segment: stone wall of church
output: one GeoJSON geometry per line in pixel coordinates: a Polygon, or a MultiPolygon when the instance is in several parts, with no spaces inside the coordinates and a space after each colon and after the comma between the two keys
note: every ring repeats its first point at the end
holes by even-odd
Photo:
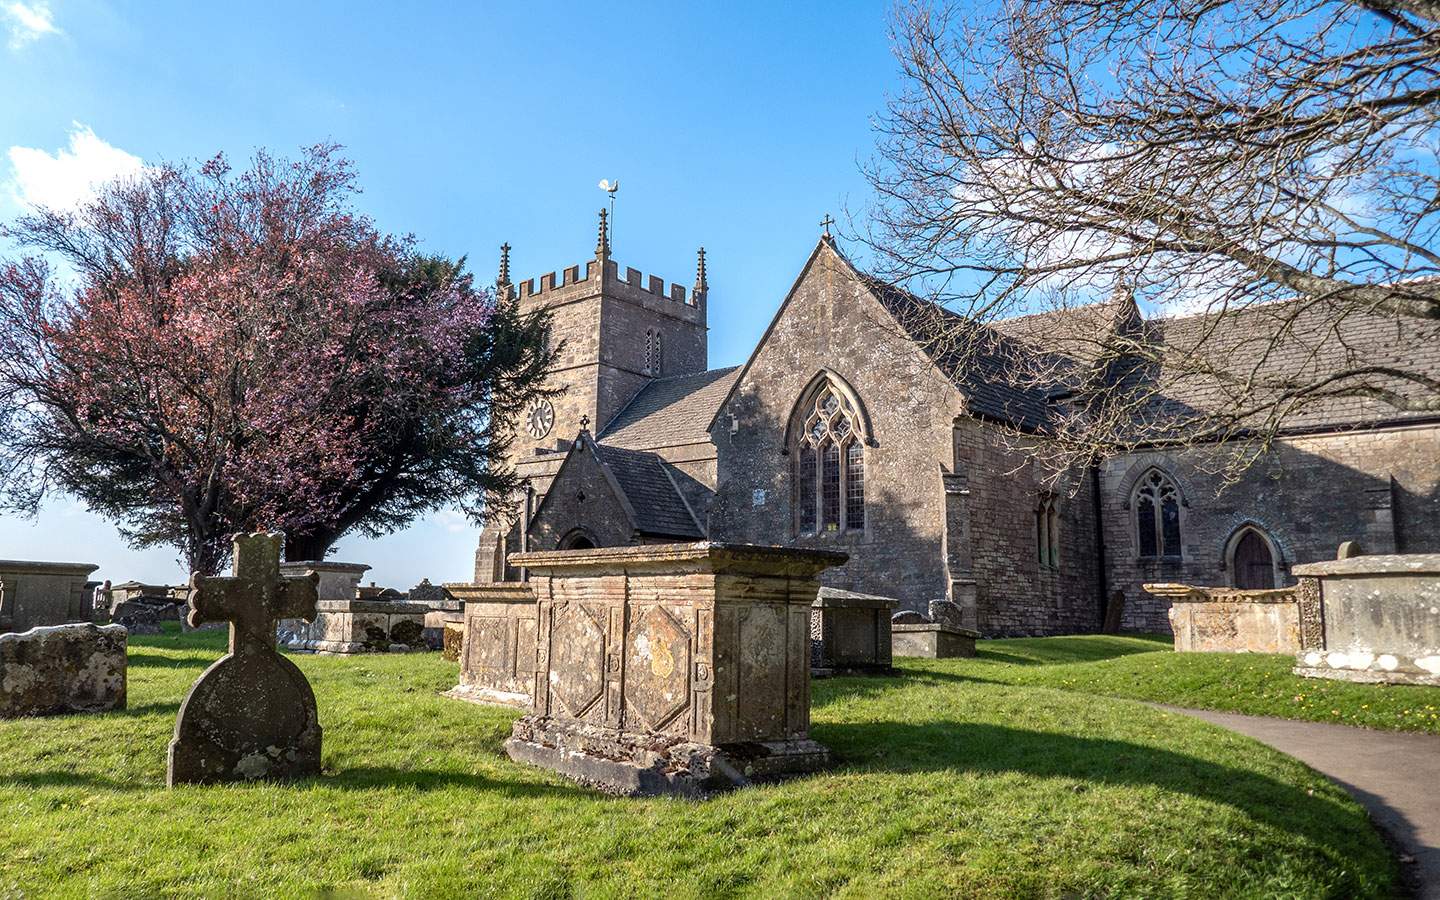
{"type": "Polygon", "coordinates": [[[1058,485],[1046,481],[990,427],[965,415],[960,394],[849,274],[848,267],[822,250],[795,288],[789,302],[761,344],[712,434],[718,451],[719,479],[711,530],[719,539],[835,550],[850,553],[851,561],[820,576],[827,586],[899,598],[905,607],[923,611],[930,600],[946,598],[951,574],[946,563],[946,497],[941,473],[959,471],[966,476],[977,626],[989,637],[1094,632],[1100,624],[1093,490],[1083,472],[1058,485]],[[795,457],[786,453],[785,433],[796,404],[817,375],[827,369],[851,387],[864,406],[873,434],[865,450],[866,524],[863,531],[798,533],[793,490],[795,457]],[[1057,492],[1061,521],[1059,566],[1043,567],[1038,556],[1035,513],[1042,488],[1057,492]]]}
{"type": "Polygon", "coordinates": [[[1281,441],[1230,485],[1216,472],[1215,451],[1206,447],[1170,453],[1136,454],[1109,459],[1103,466],[1104,539],[1110,587],[1126,592],[1125,630],[1169,632],[1167,603],[1144,592],[1143,583],[1178,582],[1202,585],[1234,585],[1234,574],[1226,562],[1226,550],[1239,530],[1250,526],[1269,536],[1283,584],[1295,583],[1288,570],[1293,564],[1332,559],[1341,540],[1358,540],[1368,553],[1440,553],[1440,426],[1429,425],[1312,436],[1281,441]],[[1183,496],[1180,514],[1183,554],[1178,558],[1140,558],[1132,498],[1136,480],[1155,466],[1172,476],[1183,496]]]}
{"type": "Polygon", "coordinates": [[[712,433],[718,455],[718,488],[711,519],[712,536],[721,540],[843,551],[851,561],[820,576],[826,586],[899,598],[906,607],[917,609],[946,595],[947,578],[943,552],[944,495],[940,485],[940,468],[950,465],[950,425],[959,410],[957,393],[915,347],[901,337],[882,310],[827,248],[820,250],[759,347],[712,433]],[[824,368],[851,384],[873,429],[864,451],[866,524],[861,530],[797,534],[792,468],[796,460],[785,444],[786,426],[801,395],[824,368]]]}
{"type": "Polygon", "coordinates": [[[649,377],[666,377],[703,372],[707,367],[707,337],[704,323],[678,317],[683,313],[693,313],[694,307],[668,300],[644,306],[607,297],[604,301],[601,315],[604,331],[601,349],[601,360],[609,364],[644,377],[646,358],[646,330],[656,331],[661,335],[659,372],[651,372],[649,377]]]}
{"type": "Polygon", "coordinates": [[[537,511],[530,529],[529,550],[548,551],[559,549],[558,545],[578,528],[595,547],[622,546],[631,543],[633,529],[630,519],[601,467],[590,453],[581,448],[569,457],[565,472],[566,489],[562,492],[552,491],[537,511]]]}
{"type": "Polygon", "coordinates": [[[958,421],[954,433],[956,466],[968,476],[971,543],[976,585],[976,625],[985,636],[1037,636],[1094,632],[1101,624],[1100,595],[1095,537],[1096,525],[1093,484],[1085,469],[1048,477],[1012,441],[991,427],[967,418],[958,421]],[[1041,560],[1036,513],[1044,494],[1053,498],[1059,515],[1059,560],[1054,567],[1041,560]]]}

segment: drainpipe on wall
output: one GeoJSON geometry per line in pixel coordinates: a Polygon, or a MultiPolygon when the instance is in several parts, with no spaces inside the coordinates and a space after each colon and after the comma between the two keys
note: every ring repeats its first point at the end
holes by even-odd
{"type": "Polygon", "coordinates": [[[1108,613],[1109,598],[1103,515],[1103,501],[1101,492],[1100,463],[1098,456],[1090,463],[1090,470],[1094,512],[1096,543],[1097,571],[1097,586],[1099,593],[1099,627],[1103,630],[1108,613]]]}

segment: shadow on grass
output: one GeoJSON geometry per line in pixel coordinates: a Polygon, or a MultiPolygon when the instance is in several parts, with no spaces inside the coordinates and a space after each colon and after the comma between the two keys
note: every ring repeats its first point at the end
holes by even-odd
{"type": "Polygon", "coordinates": [[[117,779],[91,774],[55,771],[7,773],[0,777],[0,790],[16,787],[29,788],[80,788],[121,792],[132,792],[140,790],[152,790],[154,785],[139,783],[129,783],[117,779]]]}
{"type": "Polygon", "coordinates": [[[843,768],[905,774],[943,771],[987,775],[1010,772],[1043,778],[1067,778],[1099,785],[1148,785],[1233,807],[1262,824],[1299,836],[1323,850],[1341,866],[1363,833],[1337,830],[1336,802],[1332,798],[1250,771],[1131,741],[1021,730],[997,725],[935,720],[927,723],[873,722],[813,725],[812,737],[831,748],[843,768]]]}
{"type": "MultiPolygon", "coordinates": [[[[328,771],[320,776],[283,782],[287,786],[299,789],[322,788],[352,791],[367,791],[389,789],[412,789],[418,792],[456,788],[467,788],[499,793],[515,798],[595,798],[596,792],[578,785],[509,781],[463,772],[361,766],[328,771]]],[[[55,770],[11,772],[0,775],[0,789],[13,787],[36,788],[75,788],[100,789],[121,792],[152,791],[164,788],[151,781],[126,781],[97,774],[55,770]]],[[[259,781],[252,783],[258,786],[273,786],[276,782],[259,781]]]]}
{"type": "Polygon", "coordinates": [[[1026,666],[1052,665],[1103,660],[1145,653],[1173,650],[1172,638],[1168,635],[1126,634],[1124,644],[1109,636],[1069,636],[1061,638],[1003,640],[977,642],[978,658],[984,661],[995,661],[1026,666]],[[1134,640],[1144,641],[1134,645],[1134,640]]]}
{"type": "Polygon", "coordinates": [[[812,711],[843,699],[866,699],[891,693],[900,688],[920,686],[937,687],[959,684],[1008,684],[1008,682],[945,671],[907,669],[901,668],[890,674],[879,674],[844,676],[811,680],[811,697],[812,711]]]}
{"type": "Polygon", "coordinates": [[[596,792],[580,785],[509,781],[466,772],[407,769],[383,766],[352,766],[330,771],[320,778],[307,780],[303,783],[335,789],[364,791],[379,789],[413,789],[420,792],[453,788],[467,788],[498,792],[519,798],[559,797],[576,798],[595,798],[596,792]]]}

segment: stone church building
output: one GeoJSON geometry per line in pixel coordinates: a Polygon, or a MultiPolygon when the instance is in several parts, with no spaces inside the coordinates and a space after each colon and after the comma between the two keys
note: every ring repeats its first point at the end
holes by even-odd
{"type": "MultiPolygon", "coordinates": [[[[843,550],[851,561],[821,577],[831,587],[898,598],[906,608],[922,609],[934,598],[957,602],[970,625],[990,637],[1096,632],[1116,591],[1126,594],[1123,630],[1168,632],[1167,605],[1142,591],[1148,581],[1268,588],[1292,583],[1291,565],[1332,558],[1339,541],[1356,538],[1370,552],[1440,552],[1440,416],[1405,415],[1376,403],[1339,404],[1297,423],[1267,455],[1223,491],[1202,447],[1115,456],[1054,477],[1016,447],[1011,426],[1042,432],[1053,413],[1054,395],[1008,387],[993,376],[983,355],[960,367],[934,351],[933,330],[952,324],[956,316],[858,272],[828,235],[818,242],[748,360],[740,367],[707,369],[708,286],[702,249],[694,288],[688,289],[613,263],[603,218],[595,256],[584,265],[511,285],[503,258],[499,289],[514,292],[524,307],[545,306],[553,316],[552,338],[564,342],[552,379],[565,393],[533,406],[520,426],[512,463],[529,482],[516,522],[483,531],[476,557],[476,581],[515,580],[523,575],[506,564],[508,552],[707,540],[843,550]]],[[[1023,352],[1043,352],[1049,335],[1078,329],[1193,328],[1200,316],[1143,322],[1133,302],[1114,302],[992,323],[998,340],[1023,352]]],[[[1440,374],[1440,338],[1393,333],[1394,323],[1363,336],[1440,374]]]]}

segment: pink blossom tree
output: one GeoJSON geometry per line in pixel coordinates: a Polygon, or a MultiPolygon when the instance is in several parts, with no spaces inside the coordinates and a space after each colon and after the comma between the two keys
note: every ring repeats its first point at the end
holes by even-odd
{"type": "Polygon", "coordinates": [[[134,546],[176,545],[193,572],[214,573],[223,566],[233,531],[269,529],[287,534],[287,559],[319,559],[343,535],[355,530],[374,537],[402,527],[441,505],[457,505],[479,522],[487,513],[480,498],[511,495],[515,476],[501,464],[512,436],[507,426],[534,397],[549,361],[543,320],[474,287],[461,262],[419,255],[411,238],[385,237],[351,207],[355,174],[333,145],[320,145],[291,163],[262,152],[237,176],[220,156],[198,167],[162,166],[109,186],[75,212],[44,210],[18,220],[5,234],[35,253],[0,263],[0,482],[8,508],[31,513],[53,488],[76,497],[115,523],[134,546]]]}

